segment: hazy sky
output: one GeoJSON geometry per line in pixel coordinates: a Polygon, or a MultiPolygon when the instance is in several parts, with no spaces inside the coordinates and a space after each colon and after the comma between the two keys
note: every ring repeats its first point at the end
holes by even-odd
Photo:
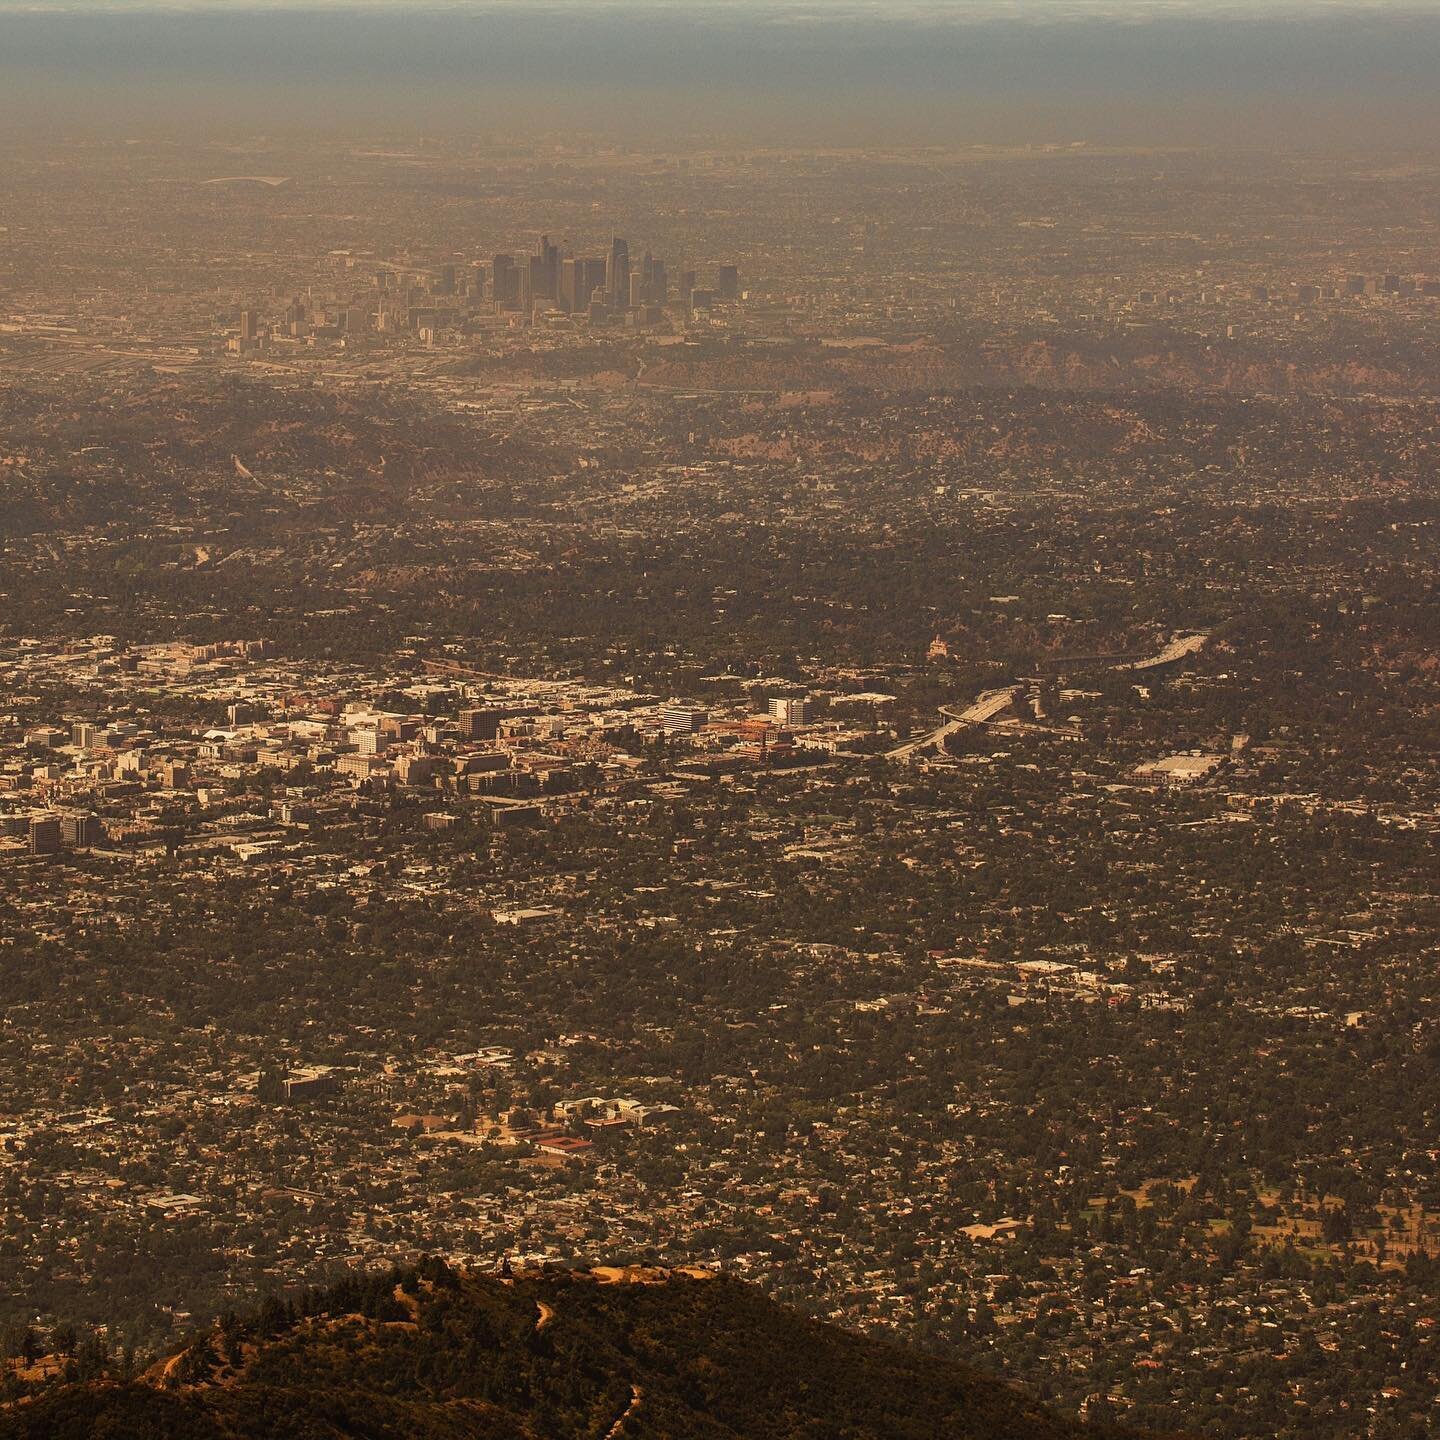
{"type": "Polygon", "coordinates": [[[575,129],[639,139],[706,133],[819,142],[1064,140],[1384,146],[1440,142],[1440,0],[883,0],[429,0],[405,5],[358,0],[0,0],[0,127],[196,132],[319,127],[334,131],[450,128],[525,133],[575,129]]]}
{"type": "Polygon", "coordinates": [[[1002,18],[1048,23],[1069,18],[1150,19],[1183,16],[1214,18],[1234,17],[1358,14],[1380,17],[1401,14],[1433,14],[1440,10],[1440,0],[702,0],[534,0],[0,0],[0,13],[183,13],[347,11],[439,12],[480,14],[499,11],[539,13],[574,11],[728,12],[788,20],[806,16],[828,19],[844,16],[898,20],[921,18],[955,23],[1002,18]]]}
{"type": "Polygon", "coordinates": [[[1434,10],[1439,0],[1257,0],[704,0],[703,8],[696,0],[0,0],[0,10],[20,12],[217,11],[388,9],[402,12],[423,10],[478,11],[508,9],[528,11],[598,9],[730,9],[773,13],[786,10],[829,14],[856,13],[961,17],[986,13],[1033,16],[1062,13],[1116,14],[1195,12],[1212,15],[1221,11],[1252,13],[1259,11],[1358,11],[1371,13],[1434,10]]]}

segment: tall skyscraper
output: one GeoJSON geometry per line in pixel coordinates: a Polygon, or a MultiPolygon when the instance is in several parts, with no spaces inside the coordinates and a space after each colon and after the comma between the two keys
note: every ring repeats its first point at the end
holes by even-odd
{"type": "Polygon", "coordinates": [[[615,236],[611,244],[604,284],[608,300],[612,306],[623,307],[629,303],[630,287],[630,264],[627,240],[615,236]]]}
{"type": "Polygon", "coordinates": [[[588,303],[588,294],[581,301],[582,275],[585,262],[572,256],[561,260],[558,293],[558,299],[561,310],[572,314],[582,307],[582,303],[588,303]]]}
{"type": "Polygon", "coordinates": [[[561,309],[573,314],[588,311],[596,290],[601,291],[603,300],[607,293],[607,258],[566,257],[562,262],[559,301],[561,309]]]}
{"type": "Polygon", "coordinates": [[[561,266],[559,247],[551,244],[548,235],[541,235],[536,252],[529,257],[528,264],[530,292],[533,298],[557,299],[559,295],[559,285],[561,266]]]}
{"type": "Polygon", "coordinates": [[[609,272],[609,257],[596,257],[584,262],[586,268],[585,277],[588,299],[593,302],[597,289],[602,300],[607,300],[607,283],[609,272]]]}
{"type": "Polygon", "coordinates": [[[493,257],[492,266],[492,296],[496,303],[505,308],[514,308],[519,304],[521,296],[520,273],[513,256],[509,254],[498,254],[493,257]]]}
{"type": "Polygon", "coordinates": [[[723,301],[733,301],[738,299],[740,294],[740,287],[738,267],[734,265],[723,265],[718,268],[717,277],[716,293],[718,298],[723,301]]]}

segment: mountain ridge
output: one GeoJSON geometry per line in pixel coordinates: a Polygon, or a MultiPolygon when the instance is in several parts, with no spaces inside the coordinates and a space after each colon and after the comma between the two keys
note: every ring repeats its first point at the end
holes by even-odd
{"type": "Polygon", "coordinates": [[[494,1276],[458,1272],[429,1259],[413,1270],[389,1270],[281,1301],[272,1297],[247,1316],[231,1316],[135,1378],[63,1383],[0,1410],[0,1440],[414,1440],[812,1440],[1118,1440],[1135,1432],[1065,1420],[1000,1381],[964,1366],[809,1319],[766,1298],[753,1285],[705,1271],[601,1266],[579,1270],[522,1270],[494,1276]]]}

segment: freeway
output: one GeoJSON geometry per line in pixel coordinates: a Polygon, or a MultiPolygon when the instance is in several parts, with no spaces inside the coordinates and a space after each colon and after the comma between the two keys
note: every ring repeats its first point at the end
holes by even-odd
{"type": "Polygon", "coordinates": [[[1157,654],[1128,666],[1116,667],[1141,672],[1164,666],[1199,652],[1208,641],[1208,633],[1192,633],[1179,637],[1168,644],[1157,654]]]}
{"type": "Polygon", "coordinates": [[[943,745],[945,739],[969,725],[986,723],[1011,705],[1024,688],[1020,684],[983,692],[966,710],[956,712],[942,706],[941,714],[947,718],[938,728],[916,739],[905,743],[886,753],[888,759],[905,760],[921,750],[943,745]]]}
{"type": "MultiPolygon", "coordinates": [[[[1019,684],[983,692],[965,711],[956,712],[947,707],[941,707],[942,724],[934,730],[885,752],[888,759],[905,760],[923,750],[943,745],[945,739],[968,725],[986,723],[1010,705],[1025,688],[1019,684]]],[[[1144,672],[1166,666],[1199,652],[1208,641],[1208,634],[1192,632],[1174,638],[1157,654],[1135,662],[1115,664],[1112,668],[1118,671],[1144,672]]]]}

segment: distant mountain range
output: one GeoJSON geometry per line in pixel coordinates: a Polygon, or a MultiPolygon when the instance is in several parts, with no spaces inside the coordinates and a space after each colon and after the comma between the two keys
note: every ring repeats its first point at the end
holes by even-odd
{"type": "Polygon", "coordinates": [[[1115,1440],[1123,1432],[1057,1418],[992,1377],[801,1317],[740,1282],[691,1272],[603,1269],[470,1277],[432,1260],[413,1271],[385,1272],[234,1316],[135,1379],[64,1384],[0,1410],[0,1440],[505,1440],[924,1440],[1115,1440]]]}

